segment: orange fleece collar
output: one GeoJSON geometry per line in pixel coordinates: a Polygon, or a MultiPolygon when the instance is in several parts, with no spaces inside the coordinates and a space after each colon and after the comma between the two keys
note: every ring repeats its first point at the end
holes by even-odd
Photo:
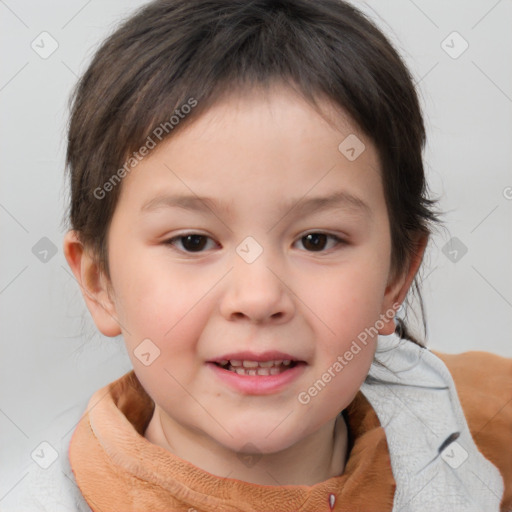
{"type": "Polygon", "coordinates": [[[94,512],[123,511],[181,511],[194,512],[225,511],[240,512],[277,510],[281,512],[320,512],[364,510],[368,512],[387,512],[392,510],[395,486],[385,434],[373,409],[360,391],[345,412],[350,436],[350,450],[343,475],[309,486],[292,485],[280,486],[258,485],[235,479],[219,477],[205,471],[145,439],[143,435],[153,413],[154,403],[142,387],[134,373],[130,371],[119,379],[99,390],[91,397],[87,410],[74,432],[69,449],[69,458],[76,481],[85,499],[94,512]]]}

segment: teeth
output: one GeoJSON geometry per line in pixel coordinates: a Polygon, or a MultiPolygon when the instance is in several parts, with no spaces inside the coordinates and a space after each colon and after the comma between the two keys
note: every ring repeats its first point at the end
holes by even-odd
{"type": "Polygon", "coordinates": [[[277,375],[286,370],[282,367],[260,368],[253,368],[247,369],[239,367],[235,368],[231,367],[232,371],[233,371],[240,375],[251,376],[260,376],[277,375]]]}
{"type": "Polygon", "coordinates": [[[217,363],[225,369],[235,372],[240,375],[259,376],[277,375],[288,369],[292,363],[292,360],[276,360],[262,361],[240,360],[221,360],[217,363]]]}
{"type": "Polygon", "coordinates": [[[279,365],[281,366],[265,367],[249,368],[228,366],[227,369],[236,373],[240,375],[251,376],[260,376],[277,375],[289,369],[283,365],[279,365]]]}
{"type": "Polygon", "coordinates": [[[223,360],[219,361],[220,366],[225,366],[229,364],[234,367],[255,368],[270,368],[274,366],[277,367],[282,365],[288,366],[291,364],[291,360],[275,360],[263,361],[241,360],[223,360]]]}

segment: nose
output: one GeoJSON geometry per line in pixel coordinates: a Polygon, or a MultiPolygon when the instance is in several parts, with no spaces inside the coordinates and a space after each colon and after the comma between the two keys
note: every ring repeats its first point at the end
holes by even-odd
{"type": "Polygon", "coordinates": [[[295,308],[293,298],[293,294],[282,272],[265,257],[265,250],[253,263],[247,263],[235,253],[233,269],[228,275],[227,287],[220,303],[221,314],[228,320],[242,320],[252,323],[271,323],[278,324],[288,322],[293,315],[295,308]]]}

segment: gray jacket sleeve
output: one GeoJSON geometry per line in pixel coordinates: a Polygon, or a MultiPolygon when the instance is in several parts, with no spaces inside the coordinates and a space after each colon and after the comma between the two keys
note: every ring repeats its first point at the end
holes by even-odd
{"type": "Polygon", "coordinates": [[[0,512],[92,512],[82,495],[76,483],[69,463],[68,452],[69,443],[76,426],[86,408],[87,403],[82,403],[67,410],[61,414],[52,422],[50,426],[39,433],[36,440],[32,437],[27,443],[21,467],[14,469],[11,480],[14,484],[9,491],[0,500],[0,512]]]}

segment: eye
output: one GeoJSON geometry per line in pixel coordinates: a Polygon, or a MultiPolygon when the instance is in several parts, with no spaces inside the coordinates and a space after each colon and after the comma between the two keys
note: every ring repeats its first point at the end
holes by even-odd
{"type": "MultiPolygon", "coordinates": [[[[217,244],[208,236],[197,233],[186,233],[167,240],[163,243],[173,246],[179,251],[187,253],[197,253],[204,252],[205,248],[208,244],[208,240],[214,244],[209,248],[214,248],[217,244]],[[181,245],[181,247],[176,246],[181,245]]],[[[308,252],[325,252],[329,240],[331,240],[331,248],[341,245],[346,244],[344,240],[335,235],[319,232],[313,232],[305,235],[299,239],[308,252]]]]}
{"type": "Polygon", "coordinates": [[[307,234],[300,238],[300,240],[305,248],[310,252],[323,252],[328,240],[330,239],[334,241],[334,245],[330,248],[343,244],[347,243],[336,235],[319,232],[313,232],[307,234]]]}
{"type": "Polygon", "coordinates": [[[202,252],[208,240],[214,241],[210,237],[201,234],[195,233],[188,233],[177,236],[165,241],[165,244],[168,245],[174,246],[179,243],[181,244],[182,248],[177,249],[183,252],[202,252]]]}

